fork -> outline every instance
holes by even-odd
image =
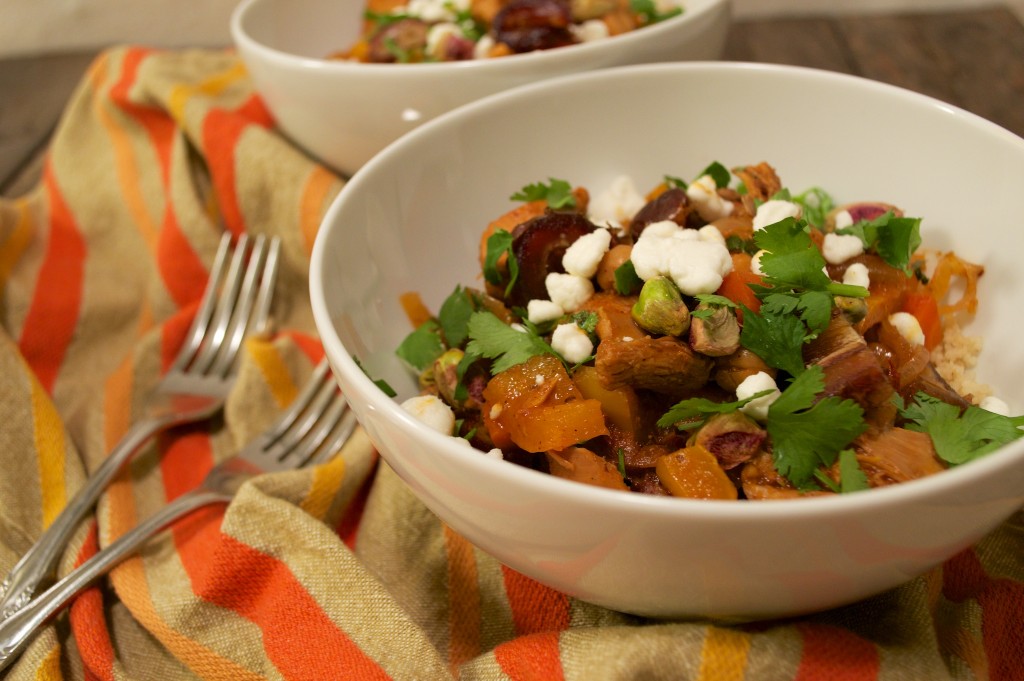
[[[275,423],[236,454],[213,467],[198,487],[179,496],[158,512],[98,552],[0,624],[0,671],[6,668],[31,640],[36,630],[59,612],[87,586],[137,550],[150,538],[198,508],[213,504],[230,502],[245,481],[258,474],[285,471],[326,462],[336,454],[350,437],[356,426],[355,416],[331,375],[328,362],[324,359],[317,367],[301,393]]]
[[[147,399],[142,418],[134,424],[33,546],[23,555],[0,585],[0,623],[25,605],[40,586],[52,581],[58,559],[80,521],[94,505],[102,492],[126,463],[150,438],[170,427],[207,418],[220,409],[234,380],[233,364],[247,331],[260,332],[266,327],[281,243],[275,238],[241,236],[232,252],[230,234],[225,234],[221,239],[202,300],[186,339],[173,364]]]

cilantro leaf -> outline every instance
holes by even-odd
[[[790,217],[755,232],[754,239],[758,247],[766,251],[760,258],[759,264],[765,284],[775,288],[798,289],[824,291],[832,282],[823,270],[826,264],[824,258],[807,233],[805,223]]]
[[[599,316],[596,312],[582,310],[572,314],[571,318],[576,325],[582,330],[588,334],[594,334],[599,320]]]
[[[731,300],[723,296],[715,294],[698,294],[695,298],[699,304],[706,305],[705,309],[696,308],[690,313],[692,318],[707,319],[711,317],[715,314],[716,308],[722,308],[737,309],[738,305]]]
[[[664,175],[663,178],[663,183],[670,188],[676,188],[685,190],[688,186],[686,181],[676,176]]]
[[[929,435],[940,458],[953,465],[958,465],[978,458],[1023,436],[1024,416],[1008,417],[973,406],[967,407],[961,415],[960,409],[920,391],[914,397],[914,402],[900,409],[901,415],[910,422],[905,427]]]
[[[856,453],[850,449],[844,449],[839,454],[839,463],[840,491],[844,494],[865,490],[870,488],[869,481],[860,466],[856,458]]]
[[[795,378],[769,407],[766,428],[771,439],[773,460],[777,471],[799,489],[807,489],[818,467],[832,465],[838,454],[866,429],[862,408],[851,400],[829,397],[815,401],[824,388],[824,372],[819,366],[811,366]]]
[[[907,271],[911,256],[921,244],[920,229],[921,220],[917,218],[896,217],[891,210],[872,220],[862,220],[849,227],[836,230],[837,234],[857,236],[863,243],[865,250],[873,250],[891,266]]]
[[[769,365],[796,376],[804,372],[802,347],[806,333],[806,328],[803,322],[794,315],[764,312],[757,314],[743,306],[743,324],[741,330],[740,341],[743,346],[756,354]]]
[[[654,0],[630,0],[630,7],[633,13],[639,16],[642,23],[646,25],[656,23],[684,13],[681,7],[674,7],[666,11],[660,11]]]
[[[442,304],[438,314],[438,321],[444,338],[448,347],[453,348],[461,346],[466,339],[468,320],[475,309],[470,295],[459,285],[454,290]]]
[[[351,357],[356,364],[371,381],[390,398],[393,398],[397,396],[397,391],[383,379],[374,379],[369,373],[358,358],[354,356]]]
[[[522,332],[506,324],[491,312],[477,311],[472,314],[468,321],[468,336],[470,340],[466,349],[467,355],[495,360],[490,368],[493,375],[524,362],[535,355],[546,354],[558,355],[545,341],[525,326]]]
[[[526,201],[545,200],[550,208],[557,210],[563,208],[572,208],[576,205],[571,186],[567,181],[553,178],[549,178],[549,183],[535,183],[527,185],[509,198],[515,201]]]
[[[444,346],[440,334],[440,325],[434,320],[428,320],[419,326],[402,341],[396,350],[396,355],[416,370],[421,372],[428,368],[444,351]]]
[[[636,273],[635,268],[631,260],[627,260],[615,270],[614,274],[615,282],[615,291],[621,295],[630,295],[638,291],[642,288],[644,282]]]
[[[697,176],[709,175],[715,181],[717,188],[724,188],[728,186],[731,180],[732,176],[731,172],[720,162],[714,161]]]
[[[676,424],[680,430],[691,430],[702,425],[708,417],[718,414],[728,414],[736,411],[748,403],[774,391],[764,390],[739,401],[725,402],[717,402],[704,398],[692,398],[683,400],[674,405],[657,421],[657,425],[664,428]]]
[[[499,286],[505,283],[498,267],[499,260],[503,255],[507,255],[507,266],[509,274],[509,280],[506,285],[505,292],[507,296],[518,278],[518,262],[513,252],[513,238],[511,233],[505,230],[497,229],[487,240],[485,261],[483,268],[483,273],[485,280],[495,286]]]

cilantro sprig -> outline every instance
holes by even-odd
[[[1024,416],[1008,417],[970,405],[961,413],[961,409],[922,392],[918,392],[910,404],[904,405],[897,403],[902,417],[908,421],[907,429],[929,434],[939,457],[953,465],[959,465],[978,458],[1024,436]]]
[[[576,207],[576,203],[570,183],[564,180],[549,177],[549,183],[540,182],[527,185],[509,198],[514,201],[528,201],[544,200],[552,210]]]
[[[507,296],[517,281],[519,271],[518,262],[513,251],[513,238],[511,233],[506,230],[498,229],[487,239],[485,261],[483,267],[483,274],[486,281],[495,286],[505,286],[505,295]],[[508,282],[506,282],[498,266],[501,257],[507,255]]]
[[[831,466],[842,451],[867,428],[861,407],[853,401],[836,397],[818,398],[824,387],[824,372],[820,367],[810,366],[794,379],[769,407],[766,423],[766,429],[772,442],[772,455],[776,470],[800,490],[811,489],[816,469]]]
[[[519,330],[505,323],[492,313],[485,311],[477,311],[470,316],[467,325],[469,341],[466,348],[467,357],[494,359],[491,368],[492,376],[511,367],[524,362],[536,355],[545,354],[558,355],[543,338],[526,326]]]
[[[666,11],[660,11],[654,0],[630,0],[630,7],[633,13],[639,16],[642,23],[647,25],[659,22],[682,14],[684,10],[680,7],[674,7]]]
[[[837,234],[858,236],[863,243],[865,250],[873,251],[890,265],[909,273],[909,264],[912,255],[921,244],[920,227],[921,218],[896,217],[891,210],[872,220],[863,220],[848,227],[836,230]]]
[[[701,426],[712,416],[720,414],[728,414],[737,411],[750,402],[774,391],[765,390],[740,400],[728,402],[717,402],[704,398],[691,398],[680,401],[671,407],[657,422],[658,427],[666,428],[674,425],[681,430],[692,430]]]

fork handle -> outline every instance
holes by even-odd
[[[175,422],[164,415],[138,421],[127,433],[96,470],[88,478],[85,485],[80,489],[32,547],[18,561],[0,585],[0,623],[11,616],[27,603],[41,586],[52,578],[58,560],[80,522],[93,507],[101,494],[135,452],[154,435]]]
[[[32,639],[36,631],[71,602],[76,596],[93,582],[136,551],[142,544],[179,519],[197,509],[208,505],[230,501],[230,495],[200,489],[184,494],[98,552],[66,575],[47,590],[31,600],[0,623],[0,672],[11,664]]]

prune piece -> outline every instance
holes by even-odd
[[[405,18],[383,26],[377,31],[370,42],[368,58],[370,62],[379,63],[410,62],[421,62],[424,58],[429,26],[426,22],[417,19]]]
[[[825,231],[833,231],[836,226],[836,218],[839,213],[844,211],[848,213],[853,224],[863,221],[868,221],[876,219],[891,210],[896,217],[903,217],[903,211],[894,205],[881,202],[856,202],[834,208],[826,217]]]
[[[506,45],[516,53],[520,53],[566,46],[576,42],[569,29],[572,22],[571,6],[566,0],[511,0],[495,16],[492,24],[495,40]]]
[[[507,302],[512,305],[525,307],[530,299],[548,299],[545,281],[548,273],[563,272],[562,258],[567,248],[580,237],[593,231],[596,227],[581,214],[566,212],[550,212],[519,225],[513,233],[512,251],[519,268],[517,280],[510,293]]]
[[[630,223],[630,232],[634,241],[638,239],[643,230],[647,225],[666,220],[670,220],[685,227],[687,218],[692,209],[691,204],[685,192],[678,188],[671,188],[662,193],[639,210]]]

